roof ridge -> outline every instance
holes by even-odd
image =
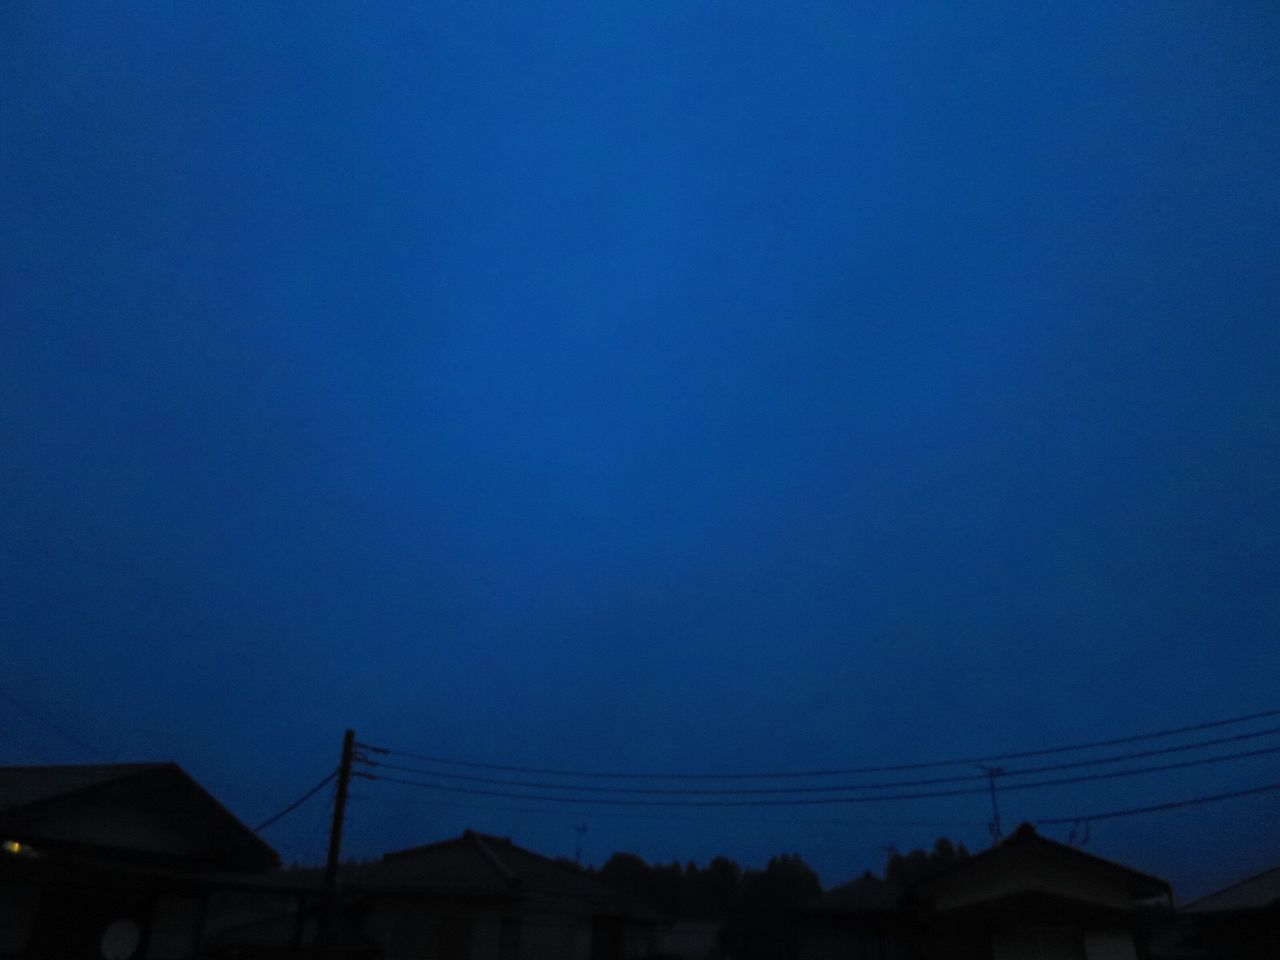
[[[517,844],[507,837],[499,837],[468,829],[467,833],[492,843],[500,844],[523,855],[531,857],[557,869],[563,870],[577,876],[586,878],[612,889],[609,885],[592,876],[578,864],[566,862],[565,860],[550,856]]]
[[[1034,835],[1040,840],[1051,844],[1054,849],[1071,855],[1152,881],[1163,887],[1172,895],[1172,888],[1169,882],[1164,878],[1144,870],[1139,869],[1128,864],[1081,849],[1038,834]]]
[[[466,833],[461,835],[404,848],[385,852],[381,859],[385,862],[413,856],[433,850],[449,846],[454,846],[465,843],[467,839]]]
[[[942,877],[948,876],[978,861],[985,860],[1003,853],[1009,853],[1026,846],[1037,844],[1056,855],[1063,855],[1095,864],[1150,882],[1162,888],[1171,897],[1173,889],[1166,879],[1117,861],[1109,859],[1070,845],[1039,833],[1031,822],[1024,822],[1009,835],[994,843],[990,847],[954,862],[933,876],[909,885],[915,887],[930,884]]]

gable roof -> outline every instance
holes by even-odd
[[[55,765],[49,766],[0,766],[0,815],[4,815],[42,801],[74,794],[80,791],[103,783],[128,777],[162,765],[153,763],[124,763],[118,764]]]
[[[1280,906],[1280,867],[1276,867],[1238,882],[1185,905],[1183,911],[1194,913],[1204,913],[1249,910],[1259,910]]]
[[[256,870],[277,865],[278,854],[174,762],[0,767],[0,839],[18,840],[40,848],[156,860],[204,863],[224,868]]]
[[[1167,881],[1040,835],[1031,823],[1024,822],[1010,835],[991,847],[960,861],[954,865],[914,885],[917,890],[926,890],[939,881],[945,881],[976,866],[994,863],[1023,853],[1033,853],[1061,863],[1070,864],[1123,883],[1134,901],[1159,897],[1172,897],[1172,890]]]
[[[899,907],[903,891],[901,886],[868,873],[833,888],[825,893],[818,902],[809,906],[806,912],[821,913],[871,913],[891,911]]]
[[[339,882],[349,890],[506,898],[516,898],[545,909],[580,914],[609,915],[656,921],[661,917],[656,911],[594,878],[570,864],[557,861],[514,844],[510,839],[467,830],[460,837],[389,853],[377,862],[344,865],[339,872]]]

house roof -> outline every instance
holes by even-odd
[[[943,871],[915,885],[916,889],[926,890],[935,884],[979,865],[996,862],[1013,854],[1032,851],[1061,862],[1071,863],[1124,882],[1134,900],[1173,896],[1168,881],[1039,835],[1032,824],[1023,822],[1012,834],[986,850],[962,860]]]
[[[826,892],[818,902],[810,907],[807,912],[826,913],[850,913],[890,911],[898,907],[903,891],[900,886],[867,873]]]
[[[64,797],[97,785],[128,777],[164,765],[153,763],[123,763],[117,764],[56,765],[46,766],[0,766],[0,816],[36,803],[58,797]]]
[[[510,839],[467,830],[460,837],[389,853],[377,862],[344,865],[339,871],[339,881],[347,890],[354,890],[490,897],[511,897],[535,902],[544,908],[567,912],[622,916],[655,921],[662,918],[654,910],[594,878],[570,864],[556,861],[514,844]]]
[[[909,905],[928,901],[930,892],[940,883],[946,883],[970,870],[1028,852],[1078,866],[1123,882],[1134,900],[1171,896],[1171,889],[1166,881],[1039,835],[1031,824],[1025,822],[1011,835],[987,850],[965,858],[929,876],[903,886],[880,879],[869,873],[830,890],[816,903],[803,911],[810,914],[886,914]]]
[[[1183,910],[1192,913],[1209,913],[1266,909],[1280,905],[1280,867],[1276,867],[1238,882],[1185,905]]]
[[[0,767],[0,839],[11,839],[50,849],[100,852],[113,857],[133,856],[177,862],[192,861],[233,869],[265,869],[280,862],[277,853],[174,762]]]

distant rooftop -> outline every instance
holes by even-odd
[[[867,873],[830,890],[810,909],[814,912],[823,913],[829,912],[848,913],[888,911],[898,906],[904,889],[900,886]]]
[[[1187,904],[1183,909],[1191,913],[1210,913],[1249,910],[1257,910],[1280,906],[1280,867],[1276,867],[1246,879]]]
[[[568,862],[557,861],[516,845],[510,839],[467,830],[460,837],[388,853],[379,861],[343,864],[339,872],[339,884],[349,889],[479,897],[520,897],[570,912],[617,915],[652,920],[661,919],[655,910],[593,877]],[[294,871],[294,877],[317,880],[321,871]]]
[[[107,856],[118,862],[122,857],[164,858],[174,862],[193,861],[237,869],[267,869],[279,863],[277,853],[175,762],[0,766],[0,839],[20,841],[45,850],[67,854]]]
[[[43,801],[76,793],[82,790],[129,777],[142,772],[166,766],[162,763],[121,763],[111,764],[16,766],[0,766],[0,813],[8,813]]]
[[[1039,835],[1031,823],[1024,823],[1008,836],[984,851],[957,860],[906,884],[893,883],[868,873],[832,889],[805,912],[816,914],[888,914],[917,900],[940,882],[948,882],[985,863],[1002,863],[1008,858],[1018,859],[1020,852],[1034,851],[1034,855],[1062,863],[1072,863],[1096,876],[1109,876],[1123,883],[1135,901],[1171,897],[1171,889],[1165,880]]]
[[[970,869],[976,864],[991,860],[997,860],[1016,850],[1034,850],[1061,861],[1073,862],[1124,880],[1130,890],[1130,894],[1136,901],[1172,896],[1172,889],[1166,880],[1038,834],[1032,823],[1024,822],[1014,832],[989,848],[960,861],[933,877],[922,882],[921,886],[926,886],[941,878]]]

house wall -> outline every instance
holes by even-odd
[[[836,930],[802,930],[798,932],[796,940],[796,960],[895,960],[902,955],[899,945],[895,939],[887,935]]]
[[[156,900],[153,907],[145,956],[147,960],[188,960],[194,956],[201,933],[205,906],[203,898],[186,896],[163,895]]]
[[[470,960],[505,960],[501,955],[501,938],[502,918],[495,916],[489,916],[475,920],[472,928]]]
[[[206,931],[214,929],[218,917],[240,922],[258,918],[251,912],[235,909],[238,902],[263,904],[261,895],[209,893],[165,878],[134,874],[125,876],[58,868],[38,860],[35,865],[8,876],[0,869],[0,960],[54,953],[69,960],[79,957],[100,960],[100,941],[105,930],[119,919],[134,923],[139,933],[139,946],[132,960],[193,960]],[[231,910],[218,916],[210,908],[211,903]],[[270,915],[283,911],[288,900],[275,905]]]
[[[641,960],[651,955],[652,938],[647,928],[637,924],[622,924],[615,949],[596,954],[592,924],[588,917],[541,914],[513,915],[511,908],[456,904],[433,909],[415,901],[377,904],[367,912],[363,932],[383,950],[385,960],[594,960],[598,956],[619,960]]]
[[[207,833],[199,828],[204,819],[201,811],[191,811],[186,816],[176,813],[165,816],[131,802],[102,800],[94,803],[52,805],[48,810],[27,815],[15,823],[11,830],[25,837],[56,837],[60,843],[71,843],[104,851],[127,851],[131,854],[147,854],[198,860],[217,860],[221,853],[210,844]]]
[[[606,924],[601,927],[594,926],[590,917],[541,915],[522,917],[519,960],[627,960],[642,960],[652,956],[654,939],[650,928],[640,924]],[[596,942],[596,936],[608,936],[610,942]]]
[[[1085,933],[1086,960],[1137,960],[1138,954],[1134,936],[1130,930],[1113,930],[1111,931],[1094,931]]]
[[[901,938],[851,926],[845,930],[830,924],[800,925],[797,930],[795,960],[901,960],[920,957],[941,960],[1104,960],[1140,960],[1134,933],[1127,930],[1083,930],[1077,926],[1039,927],[994,932],[977,927],[935,929],[926,925],[914,931],[904,930]]]
[[[436,918],[427,911],[408,903],[388,903],[371,908],[366,915],[363,927],[365,933],[382,948],[388,960],[404,957],[417,957],[423,960],[433,960],[437,949],[435,932]]]
[[[716,960],[719,956],[719,935],[721,924],[717,921],[678,921],[665,929],[655,937],[657,952],[662,955],[681,958],[681,960]]]
[[[1133,936],[1128,930],[1082,932],[1075,928],[1066,928],[1020,931],[997,934],[992,941],[992,960],[1138,960]]]
[[[622,947],[622,960],[643,960],[653,955],[656,939],[653,933],[649,928],[637,925],[626,925],[623,930]]]
[[[39,897],[38,888],[29,882],[25,883],[11,881],[0,881],[0,958],[22,955],[27,949],[35,923]]]
[[[1280,956],[1280,910],[1274,907],[1268,911],[1251,911],[1233,916],[1209,916],[1202,921],[1203,938],[1213,951],[1212,955],[1240,960],[1274,960]]]
[[[502,956],[501,948],[502,912],[491,907],[455,905],[442,909],[433,909],[412,901],[379,904],[367,911],[363,931],[382,950],[385,960],[519,960]]]
[[[1083,937],[1078,930],[1068,928],[1018,931],[998,934],[992,938],[992,960],[1087,960]]]
[[[298,908],[298,898],[296,894],[258,891],[219,890],[211,893],[205,909],[202,938],[206,943],[220,939],[226,931],[246,926],[289,917],[289,922],[280,924],[277,934],[280,944],[290,944],[294,929],[294,917]]]
[[[588,919],[572,917],[560,917],[545,915],[533,915],[522,918],[519,960],[591,960],[591,930]]]
[[[123,960],[139,960],[147,955],[156,897],[151,891],[135,882],[124,881],[91,883],[56,880],[35,883],[39,898],[26,955],[65,960],[90,960],[101,957],[103,941],[110,940]]]

